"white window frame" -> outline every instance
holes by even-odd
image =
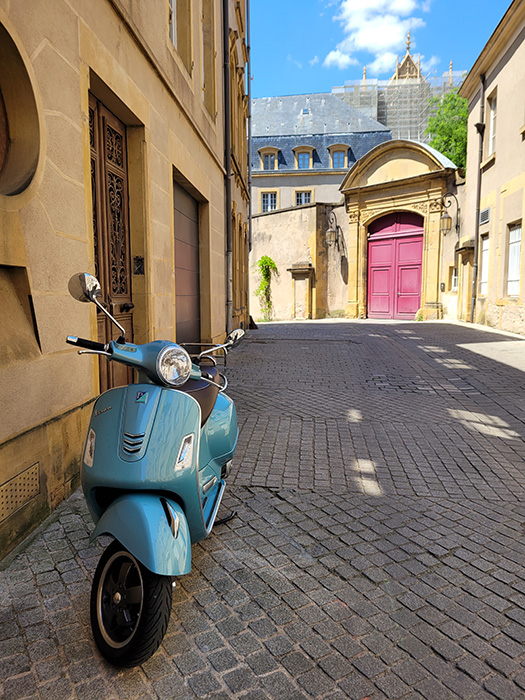
[[[458,290],[458,285],[459,281],[458,274],[458,270],[457,266],[453,266],[452,268],[451,266],[450,281],[450,290],[453,291],[457,292]]]
[[[488,152],[487,154],[489,157],[496,153],[496,131],[497,109],[497,94],[495,93],[488,99],[489,111],[489,125],[488,148]]]
[[[312,190],[295,190],[295,206],[299,206],[307,204],[311,204],[313,200],[312,195]],[[298,199],[308,199],[308,201],[298,201]]]
[[[277,193],[276,189],[271,191],[267,191],[261,192],[261,212],[264,213],[277,210]]]
[[[490,249],[489,236],[487,235],[481,236],[480,264],[479,287],[479,292],[480,296],[487,296],[488,286],[489,260]]]
[[[507,278],[506,285],[507,296],[512,297],[518,297],[520,293],[521,269],[521,255],[522,225],[521,223],[510,225],[508,229],[507,262]]]

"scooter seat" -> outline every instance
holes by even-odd
[[[202,370],[216,382],[217,386],[212,385],[208,382],[203,380],[188,380],[179,390],[189,394],[198,402],[201,408],[201,427],[204,425],[211,414],[218,394],[220,380],[218,371],[216,367],[207,365],[202,367]]]

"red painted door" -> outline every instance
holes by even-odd
[[[375,222],[369,229],[368,266],[368,317],[373,318],[387,318],[413,320],[421,302],[421,278],[423,239],[423,218],[415,214],[399,213],[386,216]]]

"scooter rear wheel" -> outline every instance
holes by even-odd
[[[103,553],[97,567],[92,585],[90,610],[92,629],[95,641],[103,657],[112,664],[123,667],[135,666],[144,662],[155,652],[162,640],[166,630],[171,612],[172,598],[172,584],[171,577],[157,575],[148,570],[128,551],[116,539]]]

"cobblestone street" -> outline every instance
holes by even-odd
[[[121,671],[103,662],[95,649],[89,624],[90,580],[103,547],[88,542],[92,525],[81,492],[75,493],[16,554],[7,558],[0,573],[0,696],[6,699],[85,700],[200,698],[260,700],[339,699],[511,700],[525,697],[525,339],[459,324],[334,321],[260,325],[228,357],[229,394],[236,400],[240,430],[239,443],[222,514],[234,507],[239,516],[193,547],[192,573],[178,580],[168,632],[159,651],[140,668]]]

